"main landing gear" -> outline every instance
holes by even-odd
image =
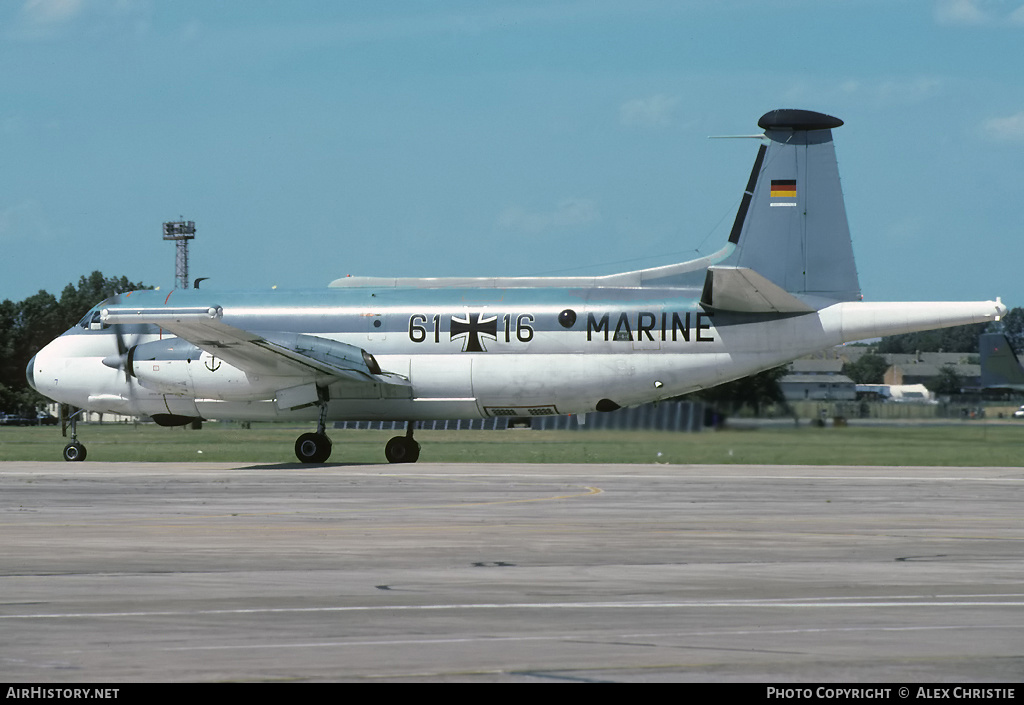
[[[295,443],[295,452],[298,459],[304,463],[324,463],[329,458],[332,448],[332,443],[325,433],[325,413],[326,407],[322,407],[317,431],[313,433],[307,433],[300,436]],[[409,421],[407,425],[406,435],[392,437],[385,446],[385,456],[390,463],[412,463],[418,460],[420,452],[420,444],[413,439],[413,432],[414,422]]]
[[[410,421],[407,424],[406,436],[396,436],[390,439],[385,447],[385,455],[388,461],[392,463],[413,463],[418,460],[420,452],[420,444],[413,439],[413,428],[414,422]]]
[[[332,450],[332,443],[329,437],[322,432],[302,434],[297,440],[295,444],[295,452],[298,459],[304,463],[324,463],[329,457]]]
[[[317,429],[316,433],[310,433],[302,434],[295,443],[295,452],[298,459],[304,463],[323,463],[329,458],[332,448],[332,443],[325,431],[327,405],[321,402]]]

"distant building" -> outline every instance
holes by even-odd
[[[789,373],[780,380],[779,384],[786,401],[854,401],[857,397],[855,383],[848,377],[842,374],[843,360],[837,358],[827,359],[815,358],[801,358],[789,364]]]
[[[915,399],[929,404],[929,400],[921,396],[919,387],[933,386],[945,366],[950,368],[959,378],[963,388],[974,388],[980,386],[981,367],[977,362],[977,355],[965,353],[940,353],[920,352],[912,354],[887,353],[880,355],[890,364],[883,379],[885,387],[897,389],[907,387],[905,395],[902,391],[880,393],[876,385],[869,385],[872,389],[862,389],[842,373],[843,364],[853,362],[873,350],[866,346],[839,346],[797,360],[790,364],[788,374],[779,381],[787,401],[817,400],[840,401],[852,400],[872,395],[891,401],[908,401]]]
[[[950,367],[959,378],[963,387],[980,387],[981,365],[970,361],[978,356],[961,353],[917,353],[915,354],[888,354],[883,356],[891,364],[884,377],[884,383],[891,385],[906,385],[919,384],[928,385],[938,377],[944,367]]]

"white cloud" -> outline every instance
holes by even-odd
[[[1024,143],[1024,111],[1007,117],[997,118],[991,118],[983,122],[982,127],[984,131],[991,139],[1002,142]]]
[[[646,98],[641,98],[630,100],[620,106],[619,113],[620,121],[623,125],[645,127],[665,127],[673,122],[675,110],[680,101],[680,98],[660,94]]]
[[[943,85],[941,80],[933,77],[919,77],[910,79],[893,79],[882,81],[875,90],[878,97],[886,104],[901,103],[907,103],[914,104],[933,97],[940,93]]]
[[[44,24],[59,23],[68,21],[80,14],[85,5],[84,0],[27,0],[22,8],[23,14],[29,21]]]
[[[151,0],[23,0],[19,20],[4,28],[6,37],[18,40],[51,40],[64,37],[71,33],[89,33],[97,35],[123,34],[127,31],[138,37],[146,33],[154,10]]]
[[[560,201],[553,210],[533,211],[517,206],[507,208],[498,216],[498,226],[504,229],[521,231],[532,234],[537,234],[559,229],[574,228],[601,221],[601,214],[596,204],[589,199],[571,198]]]
[[[185,24],[180,31],[180,39],[186,43],[190,43],[198,41],[202,39],[205,32],[205,28],[203,24],[197,20],[192,20]]]
[[[1020,5],[1018,0],[1016,9],[1006,11],[1007,0],[937,0],[934,9],[935,21],[942,25],[953,26],[1014,25],[1020,26],[1024,24],[1024,5]]]
[[[946,87],[943,79],[930,76],[902,76],[867,80],[849,79],[838,82],[804,81],[794,84],[783,96],[786,101],[824,106],[835,103],[846,104],[852,101],[878,106],[900,106],[915,105],[926,102],[942,95]]]
[[[939,24],[948,25],[978,25],[987,23],[990,19],[988,13],[981,9],[978,0],[939,0],[935,7],[935,19]]]

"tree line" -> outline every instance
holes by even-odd
[[[0,302],[0,411],[27,415],[47,401],[27,385],[26,366],[35,353],[56,337],[80,321],[93,306],[116,293],[148,288],[145,284],[130,281],[125,277],[106,277],[98,270],[80,278],[77,285],[70,283],[63,289],[59,298],[43,290],[19,302],[13,302],[8,299]]]

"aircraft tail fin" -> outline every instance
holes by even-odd
[[[758,123],[765,133],[729,238],[735,249],[721,264],[753,270],[783,290],[818,308],[839,301],[860,300],[861,296],[831,130],[844,124],[839,119],[816,112],[786,109],[767,112]]]
[[[985,388],[1001,388],[1024,387],[1024,368],[1005,335],[1001,333],[985,333],[980,336],[979,345],[981,368],[980,385]]]

